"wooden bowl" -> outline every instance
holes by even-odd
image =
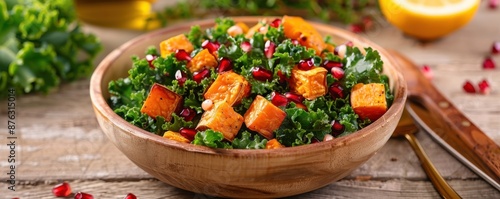
[[[214,20],[210,19],[173,26],[143,35],[124,44],[109,54],[97,67],[91,79],[90,94],[97,119],[103,131],[119,150],[138,166],[161,181],[176,187],[194,192],[215,196],[237,198],[269,198],[289,196],[303,193],[323,187],[346,176],[365,162],[386,143],[394,130],[401,116],[406,98],[406,84],[398,68],[385,50],[373,43],[355,34],[327,25],[312,23],[323,35],[330,35],[336,43],[351,41],[360,48],[370,46],[379,51],[384,62],[384,72],[390,77],[392,89],[395,95],[394,103],[382,117],[367,127],[355,133],[330,141],[296,147],[268,150],[214,149],[173,141],[145,131],[130,124],[113,112],[106,102],[109,97],[107,86],[110,81],[127,76],[131,65],[131,55],[143,56],[147,47],[158,44],[169,37],[188,32],[192,25],[200,25],[202,29],[214,26]],[[244,22],[251,25],[256,23],[263,17],[233,17],[236,22]]]

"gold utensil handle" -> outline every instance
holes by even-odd
[[[456,192],[444,179],[439,172],[432,163],[416,138],[412,133],[407,133],[409,134],[405,134],[405,138],[407,139],[420,161],[424,170],[427,174],[434,186],[444,199],[449,199],[462,198]]]

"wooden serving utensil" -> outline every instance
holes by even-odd
[[[402,116],[392,136],[393,137],[405,137],[414,151],[421,163],[423,168],[430,180],[434,187],[443,198],[461,198],[458,194],[447,182],[442,176],[433,164],[416,137],[414,135],[419,129],[416,125],[408,112],[406,107],[403,112]]]
[[[393,50],[388,50],[400,67],[408,86],[408,98],[409,102],[419,104],[429,112],[432,119],[442,124],[444,131],[433,132],[446,142],[445,148],[458,152],[461,157],[456,157],[475,172],[479,169],[496,182],[500,182],[500,147],[465,116],[461,112],[426,79],[417,66],[407,58]],[[424,118],[428,120],[431,118]],[[469,165],[474,165],[475,167]]]

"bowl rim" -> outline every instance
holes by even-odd
[[[119,58],[122,52],[138,43],[147,40],[151,37],[168,34],[169,32],[181,29],[189,30],[194,25],[209,25],[214,23],[214,18],[190,21],[182,24],[177,24],[142,34],[132,39],[121,45],[105,56],[95,69],[91,77],[89,89],[91,101],[96,115],[100,114],[111,123],[121,129],[129,135],[154,142],[154,143],[181,150],[206,154],[221,154],[234,156],[255,155],[268,155],[293,156],[294,154],[309,153],[312,151],[319,151],[332,148],[338,146],[346,145],[351,142],[356,142],[371,133],[377,133],[369,130],[373,128],[383,126],[386,120],[397,115],[398,112],[402,112],[407,96],[407,86],[404,78],[395,61],[386,50],[374,43],[358,35],[333,26],[321,23],[309,21],[316,29],[329,30],[336,33],[335,35],[346,38],[351,38],[355,42],[362,42],[375,49],[390,62],[396,72],[398,82],[400,86],[398,87],[399,97],[395,96],[394,100],[392,104],[384,115],[368,126],[348,135],[328,141],[292,147],[288,147],[271,150],[239,149],[217,149],[166,139],[160,136],[142,129],[128,122],[113,111],[102,94],[103,93],[101,88],[104,75],[110,68],[111,64]],[[236,21],[248,21],[257,22],[265,18],[272,18],[272,16],[241,16],[237,17],[228,17]],[[392,92],[396,92],[396,87],[394,87]],[[106,134],[105,130],[101,130]]]

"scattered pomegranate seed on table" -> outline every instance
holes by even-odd
[[[488,4],[491,9],[496,9],[497,8],[499,3],[500,3],[500,0],[489,0],[489,3]]]
[[[126,199],[137,199],[137,198],[134,194],[130,193],[129,193],[123,198]]]
[[[500,41],[495,41],[492,46],[491,53],[494,54],[500,54]]]
[[[356,33],[360,33],[364,32],[363,28],[361,24],[350,24],[348,28],[351,32]]]
[[[433,79],[434,75],[432,69],[427,65],[423,65],[421,69],[422,72],[425,77],[430,80]]]
[[[465,92],[470,93],[476,93],[476,90],[473,84],[468,80],[465,80],[467,81],[463,84],[463,88]]]
[[[190,61],[192,59],[188,53],[184,50],[182,49],[178,49],[180,50],[176,50],[175,55],[176,59],[180,61]]]
[[[369,30],[373,28],[373,18],[369,16],[364,16],[361,21],[362,25],[363,23],[364,30]]]
[[[81,192],[77,192],[79,193],[75,194],[74,199],[94,199],[93,195],[87,193]]]
[[[486,79],[482,79],[484,80],[480,81],[478,85],[479,91],[481,94],[485,94],[485,95],[489,94],[491,90],[490,87],[490,86],[487,80]]]
[[[53,187],[52,192],[56,197],[65,197],[69,196],[72,192],[70,185],[66,182],[65,182],[58,184]]]
[[[482,67],[483,65],[483,69],[493,69],[497,66],[496,65],[494,61],[491,57],[486,57],[483,62]]]

